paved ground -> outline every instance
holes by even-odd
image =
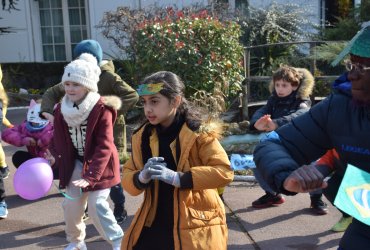
[[[250,250],[292,250],[296,249],[303,250],[313,250],[336,249],[342,233],[333,233],[328,230],[341,216],[331,205],[329,215],[319,216],[312,215],[308,209],[310,201],[308,194],[302,194],[292,197],[287,197],[287,202],[278,207],[256,210],[251,207],[251,202],[262,195],[263,191],[256,184],[244,182],[234,182],[226,188],[224,196],[227,210],[227,217],[229,229],[228,249],[233,250],[241,249]],[[8,162],[11,168],[11,176],[5,180],[9,210],[8,218],[0,221],[0,249],[22,249],[26,250],[41,249],[62,249],[66,244],[61,203],[63,199],[54,185],[46,197],[35,201],[28,201],[21,198],[15,193],[12,184],[15,169],[11,164],[11,155],[17,149],[3,142]],[[89,250],[101,250],[110,249],[110,246],[99,237],[90,220],[87,220],[87,245]],[[140,204],[142,197],[133,197],[126,194],[126,205],[129,215],[127,221],[121,226],[125,230],[134,216],[133,215]],[[25,116],[25,110],[11,110],[7,117],[16,124],[22,121]]]

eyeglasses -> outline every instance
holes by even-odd
[[[367,67],[361,64],[357,63],[353,63],[349,60],[345,61],[345,66],[348,71],[352,71],[353,70],[357,72],[362,75],[363,73],[364,75],[366,71],[370,70],[370,67]]]

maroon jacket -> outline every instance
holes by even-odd
[[[82,178],[89,182],[89,186],[83,189],[83,191],[91,191],[109,188],[120,183],[120,165],[117,150],[114,144],[113,133],[113,125],[117,116],[117,107],[121,104],[118,98],[110,96],[111,97],[101,97],[92,110],[88,118],[86,133],[86,138]],[[58,105],[54,112],[54,136],[52,142],[49,147],[50,151],[55,158],[55,164],[51,167],[59,169],[60,188],[64,188],[69,184],[74,168],[77,154],[68,131],[68,126],[61,113],[61,104]]]

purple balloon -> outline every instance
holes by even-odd
[[[45,196],[50,189],[53,181],[53,173],[51,168],[47,160],[43,158],[38,157],[29,160],[21,164],[15,173],[13,181],[14,188],[17,194],[23,198],[29,200],[35,200]]]

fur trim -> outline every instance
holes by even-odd
[[[302,73],[302,78],[301,78],[297,93],[297,98],[305,99],[309,98],[313,91],[315,80],[313,76],[310,71],[304,68],[295,68],[301,75]],[[272,80],[269,85],[270,94],[271,93],[273,93],[274,89],[274,84]]]
[[[304,68],[297,68],[298,72],[300,72],[302,75],[302,79],[301,79],[299,88],[297,93],[297,97],[304,99],[305,98],[310,98],[308,97],[312,94],[315,82],[315,80],[313,76],[310,71]]]
[[[221,140],[224,129],[224,127],[222,121],[214,119],[209,119],[201,124],[201,125],[197,131],[197,133],[204,134],[208,134],[206,135],[210,136]]]
[[[119,110],[121,108],[122,104],[122,102],[120,98],[116,96],[111,95],[109,96],[102,96],[102,100],[104,104],[108,106],[114,108],[112,109]]]

